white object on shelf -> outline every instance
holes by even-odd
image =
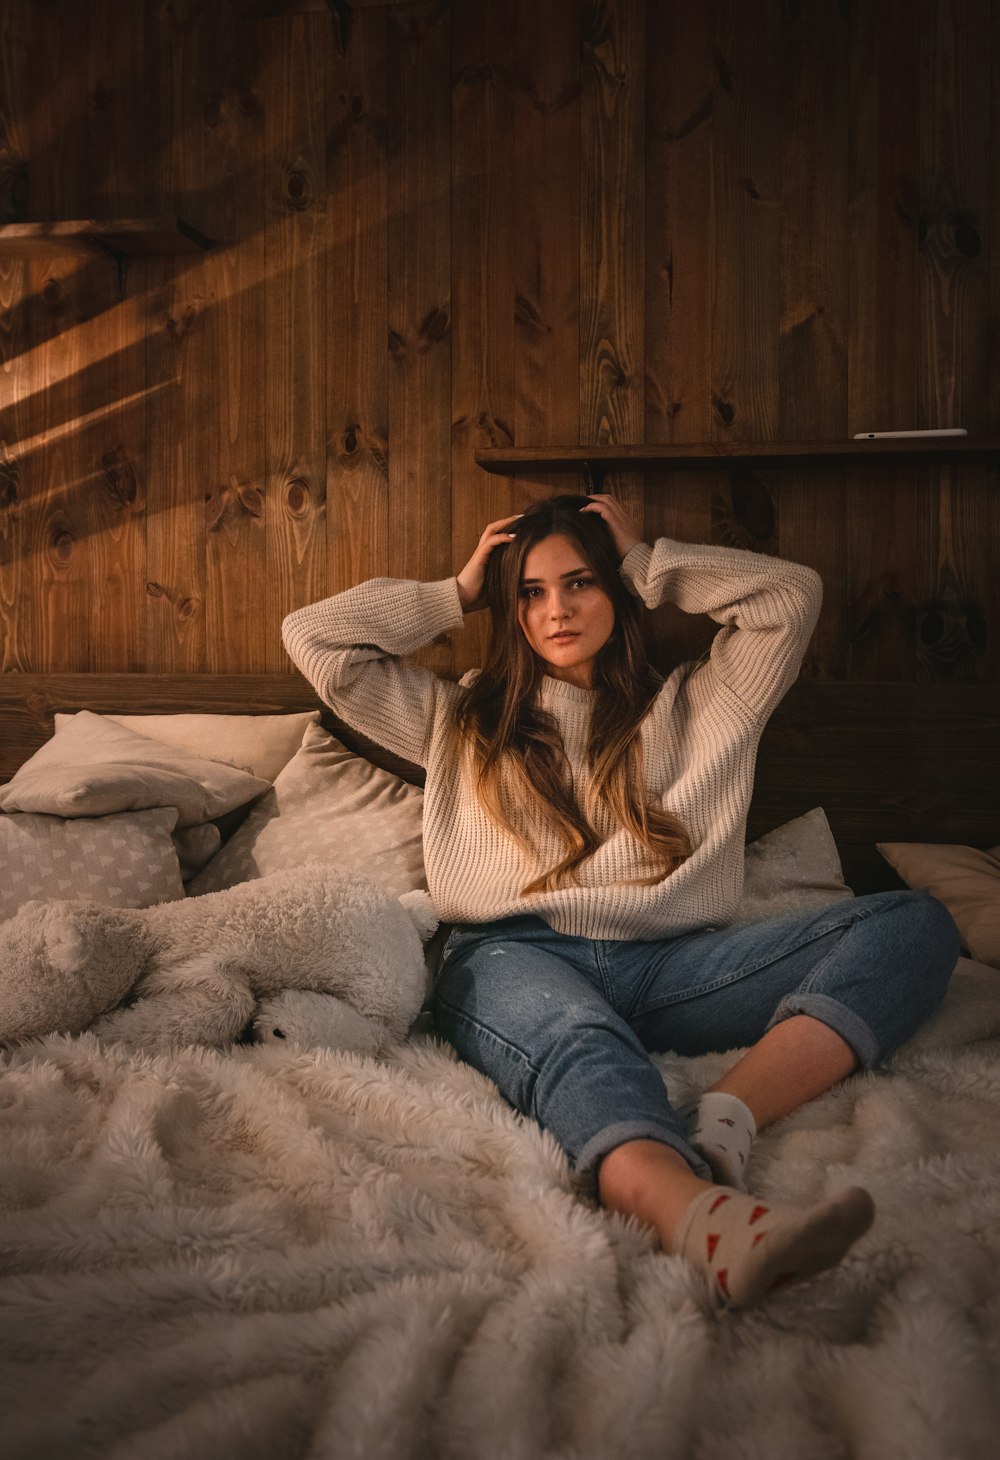
[[[964,428],[939,428],[933,429],[883,431],[855,433],[854,440],[862,440],[917,438],[962,437],[967,437],[968,431]]]

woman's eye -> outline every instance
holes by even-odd
[[[589,578],[581,578],[574,581],[574,587],[588,587],[593,585],[594,580]]]

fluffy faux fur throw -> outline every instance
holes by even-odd
[[[224,1047],[253,1027],[260,1039],[292,1037],[302,1042],[369,1053],[406,1034],[419,1010],[427,984],[422,944],[438,925],[428,895],[417,891],[398,899],[373,881],[316,865],[277,873],[216,893],[139,910],[106,909],[82,902],[30,903],[0,927],[0,1042],[8,1043],[52,1031],[78,1032],[88,1025],[96,1035],[152,1050],[196,1044]]]
[[[747,1172],[762,1197],[808,1202],[858,1180],[876,1195],[878,1219],[841,1267],[748,1313],[713,1315],[689,1266],[655,1251],[646,1233],[575,1197],[563,1155],[534,1124],[516,1117],[486,1080],[425,1037],[392,1048],[384,1060],[276,1046],[150,1056],[93,1039],[54,1037],[9,1053],[0,1082],[0,1396],[4,1460],[601,1460],[993,1460],[1000,1431],[1000,1047],[995,1041],[945,1048],[957,1029],[947,1009],[883,1071],[856,1076],[760,1136]],[[676,1100],[712,1083],[734,1053],[693,1061],[660,1061]],[[966,1025],[966,1035],[997,1029],[997,993]]]

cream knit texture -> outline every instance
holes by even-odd
[[[559,932],[598,939],[653,940],[728,922],[741,892],[745,827],[759,737],[769,715],[796,677],[822,601],[821,580],[810,568],[746,551],[663,539],[634,545],[621,564],[622,579],[649,609],[669,600],[688,613],[706,613],[721,625],[704,662],[681,665],[664,681],[640,729],[647,794],[681,819],[696,850],[676,871],[650,887],[628,881],[653,869],[646,849],[589,800],[586,757],[592,692],[545,676],[539,702],[559,723],[576,794],[603,841],[599,849],[577,872],[578,885],[524,897],[519,890],[562,858],[559,838],[541,826],[531,826],[532,856],[487,817],[468,778],[467,757],[456,753],[449,726],[461,686],[403,659],[441,634],[463,627],[456,578],[427,583],[379,578],[289,614],[281,629],[289,655],[340,718],[382,746],[426,768],[423,835],[428,887],[438,915],[444,921],[477,923],[520,914],[537,914]]]

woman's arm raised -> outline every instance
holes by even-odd
[[[425,766],[431,735],[443,696],[449,692],[448,684],[427,668],[401,662],[402,657],[431,642],[437,636],[462,625],[463,615],[455,577],[431,583],[378,578],[288,614],[282,625],[282,637],[290,657],[322,698],[344,721],[379,744],[410,761]]]
[[[349,725],[408,760],[425,766],[430,738],[443,698],[454,690],[430,670],[399,661],[442,634],[461,626],[464,614],[486,606],[482,596],[486,562],[493,548],[511,540],[506,529],[516,518],[512,516],[487,525],[468,563],[456,577],[430,583],[375,577],[342,593],[289,613],[282,625],[282,637],[290,657],[320,695]]]
[[[661,537],[653,547],[636,540],[624,553],[620,571],[626,584],[650,609],[668,600],[687,613],[705,613],[723,626],[713,640],[709,663],[719,682],[730,690],[754,722],[765,721],[797,676],[800,664],[816,623],[822,599],[822,582],[817,573],[809,567],[766,555],[707,544],[688,544]]]

